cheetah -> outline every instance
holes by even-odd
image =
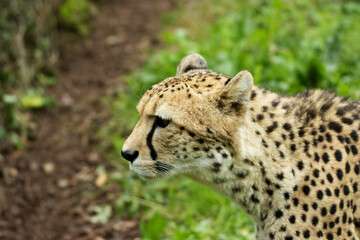
[[[229,198],[252,217],[256,225],[256,239],[329,239],[360,239],[360,195],[359,186],[360,162],[359,143],[360,119],[360,101],[351,101],[324,90],[309,90],[290,96],[274,93],[253,85],[253,76],[247,71],[242,71],[232,78],[225,75],[210,71],[204,58],[197,53],[182,58],[175,76],[166,79],[147,90],[136,107],[141,117],[122,148],[122,156],[130,162],[130,169],[145,179],[155,179],[180,174],[209,186]]]

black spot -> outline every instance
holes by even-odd
[[[248,159],[244,159],[244,163],[248,164],[249,165],[254,166],[255,164],[251,161]]]
[[[291,144],[290,147],[290,148],[293,153],[296,149],[296,145],[295,144]]]
[[[323,190],[318,190],[317,193],[317,197],[319,200],[323,199],[323,195],[324,195],[322,191]]]
[[[353,185],[353,189],[354,193],[358,191],[358,183],[354,183]]]
[[[351,125],[353,122],[353,120],[349,118],[342,118],[341,121],[346,124],[349,125]]]
[[[276,141],[275,144],[277,148],[282,144],[278,141]]]
[[[328,102],[326,103],[322,106],[321,106],[320,110],[321,110],[323,114],[331,108],[332,104],[332,102]]]
[[[291,236],[285,236],[285,240],[293,240],[293,237]]]
[[[335,214],[337,209],[336,204],[332,204],[330,210],[330,214],[334,215]]]
[[[319,178],[319,172],[321,172],[317,169],[314,169],[313,172],[313,176],[317,178]]]
[[[214,162],[213,164],[213,168],[211,170],[216,173],[220,171],[221,167],[221,163],[217,162]]]
[[[345,196],[349,195],[350,191],[349,187],[346,185],[344,185],[343,189],[344,195],[347,195]]]
[[[340,142],[343,143],[344,143],[344,138],[340,135],[337,136],[337,137]]]
[[[335,223],[332,221],[329,223],[329,227],[330,229],[334,228]]]
[[[278,127],[278,123],[276,121],[271,124],[273,125],[268,126],[266,130],[267,133],[271,133],[273,131]]]
[[[194,133],[189,131],[188,134],[192,137],[196,136],[195,135]]]
[[[279,209],[277,210],[276,210],[274,214],[277,219],[281,218],[283,216],[283,212]]]
[[[323,234],[321,230],[320,229],[317,233],[317,235],[319,238],[323,236]]]
[[[305,214],[302,214],[301,219],[304,221],[302,222],[306,222],[307,217],[306,216]]]
[[[310,187],[306,185],[305,184],[302,188],[303,191],[305,195],[309,195],[310,191]]]
[[[325,191],[325,192],[327,196],[331,196],[332,194],[330,189],[328,187]]]
[[[339,180],[342,180],[343,176],[343,171],[341,169],[337,169],[336,174]]]
[[[312,186],[316,186],[316,181],[315,180],[311,180],[311,184]]]
[[[355,171],[356,175],[359,175],[360,171],[360,167],[357,163],[354,168],[354,173]]]
[[[300,128],[299,133],[298,131],[299,137],[303,137],[305,133],[306,132],[302,129],[304,128]]]
[[[271,104],[273,107],[277,107],[279,103],[279,101],[277,100],[275,100],[271,102]]]
[[[232,187],[232,189],[231,189],[233,193],[236,193],[241,191],[241,187],[239,186],[234,186],[236,187]]]
[[[329,143],[333,141],[332,140],[331,134],[327,133],[325,135],[326,139]]]
[[[342,221],[344,225],[345,224],[347,220],[347,214],[345,211],[342,217]]]
[[[289,123],[285,123],[283,126],[283,127],[285,130],[290,131],[292,127]]]
[[[326,237],[327,237],[327,240],[333,240],[333,234],[332,233],[328,233]]]
[[[267,185],[271,185],[271,181],[267,178],[265,178],[265,182]]]
[[[327,179],[331,184],[333,182],[333,178],[331,174],[329,172],[327,175]]]
[[[358,153],[358,151],[355,145],[351,145],[350,147],[351,149],[351,153],[352,151],[353,155],[357,155]]]
[[[276,175],[277,179],[282,180],[284,179],[284,177],[283,173],[279,173]]]
[[[248,172],[244,171],[242,172],[237,172],[236,175],[238,178],[242,178],[242,179],[246,177],[248,174]]]
[[[328,153],[325,152],[322,156],[322,158],[325,164],[329,162],[329,157]]]
[[[327,210],[324,206],[321,210],[321,214],[322,216],[326,216],[327,214]]]
[[[287,192],[284,193],[284,197],[287,201],[290,197],[290,194]]]
[[[346,144],[345,149],[347,154],[349,154],[350,153],[350,149]]]
[[[258,114],[257,116],[257,120],[259,120],[259,121],[264,119],[264,115],[262,114]]]
[[[316,210],[318,206],[316,202],[315,201],[312,205],[312,207],[315,211]]]
[[[338,133],[340,133],[342,131],[342,127],[339,123],[335,122],[330,122],[328,125],[329,129],[333,130]]]
[[[232,163],[229,168],[230,172],[234,167],[234,163]]]
[[[337,230],[337,235],[340,236],[342,231],[341,227],[340,226]]]
[[[301,171],[304,167],[304,165],[302,161],[299,161],[297,164],[298,169]]]
[[[338,116],[342,116],[346,113],[344,109],[342,108],[338,108],[336,114]]]
[[[358,141],[358,137],[357,132],[353,130],[350,135],[352,139],[356,142]]]
[[[258,198],[257,199],[253,193],[251,196],[251,201],[255,203],[259,203],[260,202]]]
[[[309,230],[305,230],[303,233],[304,238],[309,238],[310,236],[310,231]]]
[[[350,164],[347,162],[346,161],[345,169],[346,173],[349,173],[351,170]]]
[[[295,137],[294,133],[292,132],[290,132],[289,137],[292,141]]]
[[[215,177],[214,179],[213,177],[213,182],[216,184],[220,184],[225,182],[226,180],[223,178]]]
[[[334,191],[335,195],[335,196],[339,197],[340,191],[337,187]]]
[[[309,209],[307,204],[303,204],[303,210],[307,212]]]
[[[299,202],[298,198],[293,198],[293,202],[294,206],[298,206]]]
[[[314,160],[317,162],[319,162],[320,158],[318,154],[316,152],[314,155]]]
[[[272,196],[273,194],[273,190],[269,189],[266,190],[266,191],[269,196]]]
[[[337,150],[335,152],[335,159],[340,162],[342,159],[342,155],[341,151]]]
[[[251,100],[255,100],[254,99],[256,96],[257,95],[255,91],[253,91],[255,90],[251,91]]]

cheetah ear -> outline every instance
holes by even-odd
[[[179,75],[187,72],[191,70],[204,69],[208,69],[206,61],[202,56],[196,53],[189,55],[184,57],[180,62],[177,68],[177,72],[176,75]]]
[[[251,95],[251,91],[253,86],[253,78],[250,72],[246,71],[242,71],[237,74],[237,75],[230,79],[229,79],[225,82],[225,86],[222,91],[222,96],[226,96],[226,98],[233,102],[249,101]]]

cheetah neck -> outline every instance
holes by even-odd
[[[289,199],[297,180],[300,176],[296,176],[293,170],[293,164],[288,156],[289,148],[284,142],[277,146],[279,140],[282,136],[276,130],[283,121],[285,111],[280,111],[271,105],[274,100],[281,98],[277,94],[268,92],[255,88],[252,92],[258,96],[248,104],[249,110],[243,122],[234,136],[233,145],[235,153],[231,159],[224,162],[221,170],[217,172],[215,178],[212,174],[198,172],[192,175],[192,178],[207,185],[209,185],[217,191],[227,196],[249,214],[253,217],[259,227],[264,226],[264,221],[270,222],[273,220],[268,218],[268,213],[270,209],[281,204],[285,200]],[[295,118],[289,118],[294,120],[288,124],[296,125]],[[262,116],[259,114],[266,114],[267,116]]]

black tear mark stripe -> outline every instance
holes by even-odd
[[[152,141],[153,135],[157,126],[158,126],[158,118],[156,118],[150,131],[148,135],[147,136],[147,146],[149,147],[150,151],[150,155],[153,160],[156,160],[157,158],[157,154],[152,144]]]

